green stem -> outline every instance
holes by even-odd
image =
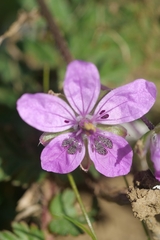
[[[94,231],[93,227],[89,218],[86,211],[81,198],[78,190],[73,177],[70,173],[68,174],[67,174],[70,184],[73,190],[74,191],[78,201],[83,214],[84,214],[84,216],[88,225],[89,228],[93,235],[92,239],[95,240],[97,240],[97,238]]]
[[[152,240],[150,238],[148,229],[144,221],[141,222],[141,223],[145,233],[147,237],[147,240]],[[129,188],[129,184],[127,179],[126,176],[123,176],[123,178],[127,188]]]
[[[123,176],[123,178],[127,187],[128,188],[129,188],[129,184],[127,180],[126,176]]]
[[[49,78],[50,70],[49,66],[45,65],[44,64],[43,73],[43,90],[46,94],[47,93],[49,89],[49,84],[50,86],[49,82]]]

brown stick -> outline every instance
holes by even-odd
[[[56,45],[62,56],[67,64],[71,62],[73,59],[73,58],[68,48],[67,44],[60,31],[55,21],[53,16],[51,14],[44,1],[42,0],[37,0],[38,5],[39,5],[42,16],[45,18],[49,28],[55,40]]]

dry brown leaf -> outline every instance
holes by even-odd
[[[0,36],[0,44],[5,40],[3,39],[9,38],[16,34],[22,27],[26,22],[34,19],[37,18],[38,14],[38,13],[37,9],[34,9],[30,12],[21,11],[18,15],[18,17],[16,21],[12,23],[10,27],[4,34]]]

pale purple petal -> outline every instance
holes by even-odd
[[[142,117],[142,116],[148,112],[155,102],[156,96],[156,88],[154,84],[154,83],[147,81],[143,79],[139,79],[128,84],[115,89],[110,92],[100,101],[95,110],[94,116],[95,114],[94,120],[99,123],[104,124],[117,124],[134,121],[135,120]]]
[[[36,94],[24,94],[17,102],[17,109],[20,116],[24,121],[33,127],[41,131],[48,132],[58,132],[63,131],[72,127],[74,122],[75,122],[75,115],[73,111],[67,103],[61,99],[55,96],[47,94],[42,93],[38,93]]]
[[[75,60],[68,65],[64,83],[64,92],[66,96],[67,99],[74,110],[79,114],[83,116],[84,116],[89,113],[93,108],[98,98],[100,91],[100,80],[99,73],[95,65],[91,63]]]
[[[133,152],[127,141],[122,137],[116,135],[109,132],[104,133],[103,131],[103,135],[112,141],[113,145],[112,149],[108,148],[107,151],[109,152],[105,155],[100,155],[94,148],[94,146],[93,139],[90,139],[89,146],[88,145],[89,150],[89,154],[91,159],[94,163],[96,169],[102,174],[108,177],[114,177],[118,176],[125,175],[129,172],[131,167],[132,161]]]
[[[151,138],[151,144],[150,148],[151,156],[151,161],[153,162],[154,168],[154,175],[156,179],[160,181],[160,134],[156,134],[156,132]]]
[[[80,164],[85,154],[85,148],[82,142],[78,139],[79,145],[81,148],[74,154],[68,154],[67,150],[68,149],[63,146],[63,141],[71,137],[71,133],[66,133],[68,134],[64,134],[60,135],[52,140],[44,149],[41,154],[41,165],[44,170],[51,172],[59,173],[63,174],[71,172],[77,168]]]

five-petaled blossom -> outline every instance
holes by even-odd
[[[67,173],[73,171],[80,165],[83,170],[87,171],[92,161],[97,170],[104,175],[110,177],[118,176],[127,174],[130,170],[133,152],[126,140],[121,136],[115,134],[116,124],[119,124],[133,121],[141,117],[148,112],[155,102],[156,94],[156,88],[154,84],[143,79],[139,79],[111,91],[106,95],[95,105],[99,97],[101,87],[99,73],[95,65],[91,63],[75,60],[68,65],[64,82],[64,92],[68,103],[59,97],[43,93],[31,94],[24,94],[17,102],[17,107],[19,114],[23,120],[36,129],[49,133],[56,133],[53,138],[48,141],[43,141],[47,135],[42,135],[39,142],[44,143],[45,147],[41,154],[41,164],[43,169],[49,171],[59,173]],[[105,125],[105,131],[100,127]]]

